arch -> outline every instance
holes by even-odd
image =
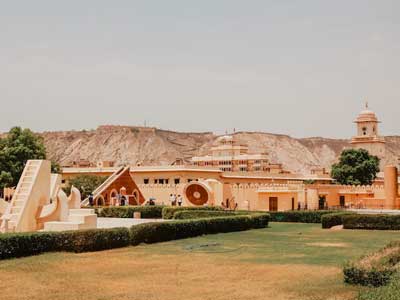
[[[112,189],[110,193],[109,192],[110,197],[108,198],[110,198],[109,202],[110,206],[115,206],[116,203],[113,203],[113,198],[117,198],[118,191],[116,189]]]
[[[136,189],[135,189],[132,194],[133,201],[136,202],[132,204],[136,205],[139,205],[139,191]]]
[[[105,205],[105,201],[103,196],[102,195],[98,196],[95,200],[95,205],[98,206],[103,206]]]

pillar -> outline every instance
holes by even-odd
[[[385,203],[384,201],[385,208],[390,209],[397,208],[396,202],[398,195],[398,171],[396,167],[394,166],[386,166],[384,172],[384,177],[385,199]]]

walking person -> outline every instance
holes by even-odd
[[[89,206],[91,206],[91,208],[94,204],[94,200],[92,192],[89,196],[88,201],[89,199]]]
[[[180,195],[179,194],[177,198],[178,206],[181,207],[182,206],[183,200],[182,196]]]

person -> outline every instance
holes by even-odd
[[[175,205],[175,199],[176,201],[175,195],[171,194],[170,195],[170,205],[173,206]]]
[[[89,198],[89,206],[91,206],[92,207],[94,203],[93,194],[92,193],[90,194],[88,200]]]
[[[180,195],[179,194],[177,198],[178,206],[182,206],[183,200],[182,196]]]
[[[121,206],[125,206],[126,201],[125,196],[122,195],[121,198]]]

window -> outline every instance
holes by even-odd
[[[180,184],[180,178],[175,178],[174,180],[174,184]]]
[[[154,179],[154,184],[158,184],[158,179]]]
[[[158,179],[159,184],[164,184],[164,179]]]
[[[368,134],[367,133],[367,129],[368,128],[364,127],[362,128],[363,134],[364,135]]]
[[[187,179],[188,184],[189,183],[193,181],[193,179]]]
[[[64,179],[62,179],[61,183],[64,184],[66,183],[66,180]]]
[[[165,179],[165,184],[169,184],[169,179]]]
[[[143,180],[144,184],[149,184],[149,181],[151,181],[147,178],[146,178]]]

